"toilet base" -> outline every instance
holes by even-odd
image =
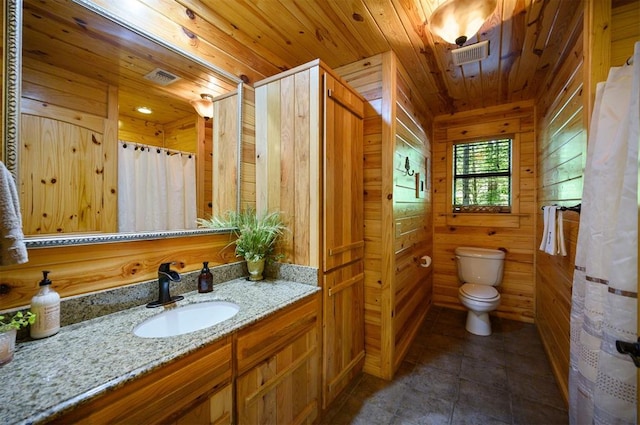
[[[492,334],[490,318],[487,312],[480,313],[469,310],[468,311],[465,329],[469,332],[476,335],[483,336],[488,336]]]

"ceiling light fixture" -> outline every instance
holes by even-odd
[[[484,23],[496,8],[497,0],[445,0],[434,10],[429,20],[429,25],[432,32],[450,44],[456,44],[461,47],[478,32]]]
[[[147,115],[152,114],[153,110],[145,106],[141,106],[136,108],[136,111],[140,113],[145,114]]]
[[[200,95],[202,99],[194,100],[190,101],[190,104],[195,108],[196,112],[206,120],[212,117],[213,113],[213,96],[204,93]]]

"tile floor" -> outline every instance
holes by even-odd
[[[329,425],[348,424],[377,425],[390,424],[422,425],[427,424],[545,424],[569,424],[566,407],[551,370],[536,329],[534,325],[492,317],[493,334],[488,337],[475,336],[464,330],[466,312],[456,310],[432,307],[401,367],[391,382],[363,374],[338,398],[320,423]]]

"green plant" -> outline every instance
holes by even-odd
[[[19,311],[12,316],[4,316],[0,315],[0,332],[6,332],[13,329],[19,330],[19,329],[35,322],[36,315],[28,310],[25,314]]]
[[[229,211],[221,217],[214,216],[209,219],[198,218],[198,225],[202,228],[223,228],[227,227],[232,228],[237,239],[229,243],[236,245],[235,252],[236,256],[243,257],[248,261],[258,261],[261,259],[268,259],[272,257],[280,257],[273,255],[277,241],[286,229],[280,213],[276,212],[267,213],[259,215],[252,209],[247,209],[239,212]]]

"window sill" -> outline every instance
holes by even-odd
[[[495,227],[516,228],[520,227],[520,218],[529,216],[532,214],[512,213],[471,213],[457,212],[455,213],[441,213],[438,215],[446,217],[446,224],[452,226],[488,227]]]

